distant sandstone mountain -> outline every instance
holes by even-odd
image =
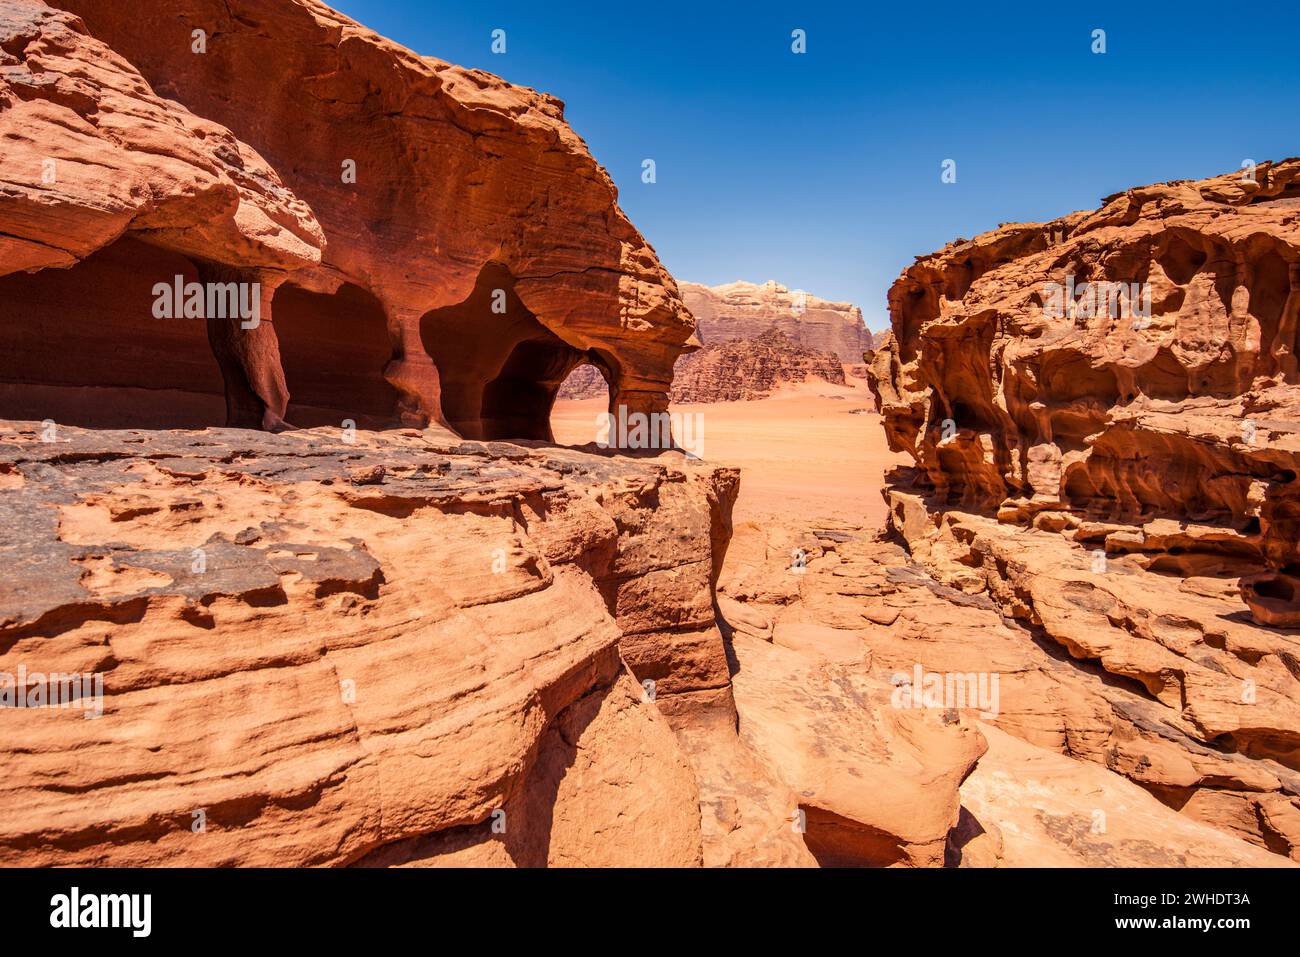
[[[763,399],[781,384],[803,382],[815,377],[836,384],[845,384],[845,365],[835,353],[806,349],[795,342],[773,325],[754,337],[709,344],[697,352],[680,357],[675,366],[671,400],[675,402],[719,402]],[[561,388],[558,397],[562,399],[582,399],[607,396],[609,386],[595,365],[583,365],[574,370]]]
[[[575,400],[606,396],[608,392],[608,383],[595,365],[584,364],[575,368],[561,386],[557,394],[557,400]]]
[[[812,350],[834,352],[844,362],[861,363],[863,352],[873,347],[871,334],[864,324],[861,310],[851,303],[829,301],[810,294],[795,291],[770,280],[760,285],[742,281],[711,287],[688,282],[679,282],[681,296],[698,321],[698,334],[705,344],[757,336],[774,325],[797,344]]]
[[[838,355],[833,352],[808,349],[796,343],[775,325],[753,337],[709,344],[697,352],[682,356],[676,364],[671,400],[675,402],[705,403],[750,400],[764,398],[783,383],[796,383],[818,378],[837,384],[845,384],[844,367]]]
[[[801,351],[785,360],[771,354],[772,342],[768,341],[743,360],[744,351],[728,353],[733,364],[753,363],[767,370],[764,375],[783,381],[801,381],[805,376],[798,370],[816,368],[825,371],[809,373],[824,378],[835,375],[819,356],[813,361],[808,355],[831,353],[842,363],[862,367],[864,353],[878,346],[885,333],[872,334],[865,326],[860,308],[850,303],[829,301],[809,294],[801,294],[771,280],[760,285],[742,281],[711,287],[689,282],[679,282],[680,294],[697,321],[698,335],[706,346],[741,340],[757,340],[774,328],[784,335],[786,343]],[[596,367],[587,365],[577,368],[559,390],[560,399],[583,399],[607,395],[608,386]],[[680,398],[681,389],[675,385],[672,396],[675,401],[729,401],[745,398],[762,398],[769,390],[741,382],[725,388],[720,385],[702,385],[695,380],[687,389],[693,395],[728,395],[732,398]],[[681,382],[684,371],[692,366],[683,355],[675,367],[675,382]],[[843,369],[829,380],[843,383]]]

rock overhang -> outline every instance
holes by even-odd
[[[188,281],[258,283],[265,330],[246,337],[211,328],[225,386],[226,424],[272,429],[294,424],[293,395],[320,392],[317,379],[287,382],[273,314],[279,289],[330,297],[347,288],[374,301],[374,316],[355,331],[368,342],[360,386],[371,401],[389,389],[383,415],[367,400],[351,420],[434,427],[449,425],[442,390],[443,369],[461,372],[454,351],[431,346],[426,332],[430,315],[458,314],[452,334],[487,336],[511,347],[480,359],[479,390],[514,361],[514,374],[483,395],[459,392],[453,402],[481,406],[458,417],[473,438],[549,438],[548,407],[567,372],[584,361],[598,364],[611,381],[611,403],[637,411],[663,411],[676,355],[691,348],[694,322],[655,253],[618,208],[613,183],[565,121],[559,99],[413,53],[312,0],[260,0],[235,4],[194,0],[178,11],[99,3],[10,0],[3,8],[9,33],[59,53],[40,59],[42,82],[32,83],[26,62],[6,63],[5,94],[27,110],[44,90],[45,109],[83,126],[79,141],[58,148],[60,124],[24,124],[40,134],[20,136],[30,157],[20,181],[4,195],[15,270],[75,266],[126,237],[164,248],[187,260],[154,271],[185,273]],[[320,300],[317,327],[296,323],[308,340],[348,337],[345,302]],[[481,310],[473,301],[489,277],[489,294],[508,292],[514,312],[505,322],[490,296]],[[39,183],[47,153],[56,163],[55,183]],[[18,278],[6,290],[11,301],[29,294]],[[546,342],[553,355],[539,364],[528,356]],[[126,279],[111,271],[93,281],[118,286]],[[125,197],[107,205],[94,199],[96,190]],[[35,216],[53,198],[62,213]]]

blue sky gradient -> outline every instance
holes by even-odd
[[[618,3],[400,0],[326,0],[349,16],[419,52],[489,71],[564,99],[567,118],[619,186],[621,204],[677,278],[706,283],[773,279],[824,297],[857,302],[873,330],[886,326],[886,289],[913,257],[1010,221],[1040,220],[1096,205],[1100,197],[1134,185],[1227,172],[1243,162],[1300,155],[1300,18],[1233,4],[946,4],[733,3],[681,2]],[[792,54],[790,33],[807,30],[807,54]],[[491,53],[491,32],[507,30],[507,53]],[[941,183],[941,162],[957,160],[957,183]],[[1107,53],[1091,53],[1094,28],[1106,29]],[[644,158],[656,160],[657,183],[640,182]]]

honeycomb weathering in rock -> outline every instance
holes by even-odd
[[[1143,730],[1178,746],[1166,757],[1151,746],[1128,758],[1119,746],[1087,755],[1145,787],[1169,806],[1294,858],[1300,848],[1296,774],[1300,767],[1300,695],[1293,631],[1300,623],[1296,527],[1300,510],[1300,386],[1295,355],[1300,292],[1300,160],[1291,159],[1241,173],[1134,189],[1107,199],[1101,208],[1042,224],[1011,224],[915,261],[889,291],[893,334],[867,360],[890,446],[917,462],[886,477],[890,520],[917,559],[943,582],[965,594],[986,596],[1004,614],[1139,691],[1149,710]],[[1083,284],[1094,291],[1123,288],[1140,294],[1098,308]],[[1089,746],[1072,742],[1071,753],[1088,754]]]
[[[92,425],[234,425],[275,428],[352,420],[362,425],[449,423],[469,437],[547,438],[549,405],[568,371],[582,361],[600,363],[612,381],[611,401],[644,411],[664,409],[675,357],[692,346],[693,321],[654,252],[618,208],[612,181],[565,122],[558,99],[415,54],[312,0],[193,0],[164,4],[0,0],[0,132],[8,145],[0,191],[0,251],[4,252],[7,364],[1,369],[3,412]],[[259,284],[260,326],[236,329],[227,321],[154,320],[152,289],[177,277],[186,282]],[[116,356],[88,355],[77,322],[93,325]],[[55,281],[40,271],[66,267]],[[61,322],[75,304],[79,319]]]
[[[1083,517],[1128,523],[1171,517],[1220,528],[1193,547],[1257,559],[1276,569],[1297,560],[1297,423],[1300,419],[1300,378],[1295,357],[1300,300],[1300,159],[1261,165],[1251,181],[1247,173],[1137,188],[1108,199],[1101,208],[1042,224],[1013,224],[916,260],[889,291],[893,337],[872,357],[871,376],[892,448],[914,456],[921,480],[944,502],[1028,519],[1058,509]],[[1148,284],[1151,308],[1091,308],[1082,293],[1073,316],[1053,308],[1053,284]]]

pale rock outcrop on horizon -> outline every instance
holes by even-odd
[[[765,398],[773,387],[753,385],[753,377],[766,383],[804,381],[813,367],[813,376],[842,384],[844,370],[829,370],[836,361],[851,370],[861,371],[863,352],[871,349],[876,339],[864,325],[861,310],[851,303],[829,301],[810,294],[793,291],[771,279],[761,285],[740,281],[712,287],[685,281],[679,284],[683,300],[697,321],[697,336],[716,357],[707,361],[692,352],[679,357],[674,374],[673,401],[696,402],[751,400]],[[595,367],[577,367],[562,386],[558,397],[565,399],[584,399],[608,395],[608,383]],[[721,355],[731,374],[739,376],[742,369],[751,374],[732,382],[700,383],[701,365],[718,366]],[[782,342],[769,337],[774,330],[791,344],[774,351]],[[827,353],[834,355],[833,361],[819,357]]]
[[[679,284],[683,300],[696,319],[701,340],[707,345],[737,339],[755,338],[774,326],[798,345],[814,351],[833,352],[845,363],[857,363],[864,351],[871,348],[872,337],[864,322],[861,310],[851,303],[830,301],[800,290],[792,290],[772,279],[761,284],[739,281],[711,287],[686,281]]]
[[[804,383],[814,379],[840,385],[845,385],[844,367],[835,353],[809,349],[794,342],[775,325],[755,337],[706,344],[701,350],[682,357],[677,364],[671,394],[672,402],[701,403],[744,401],[765,398],[783,385]]]

